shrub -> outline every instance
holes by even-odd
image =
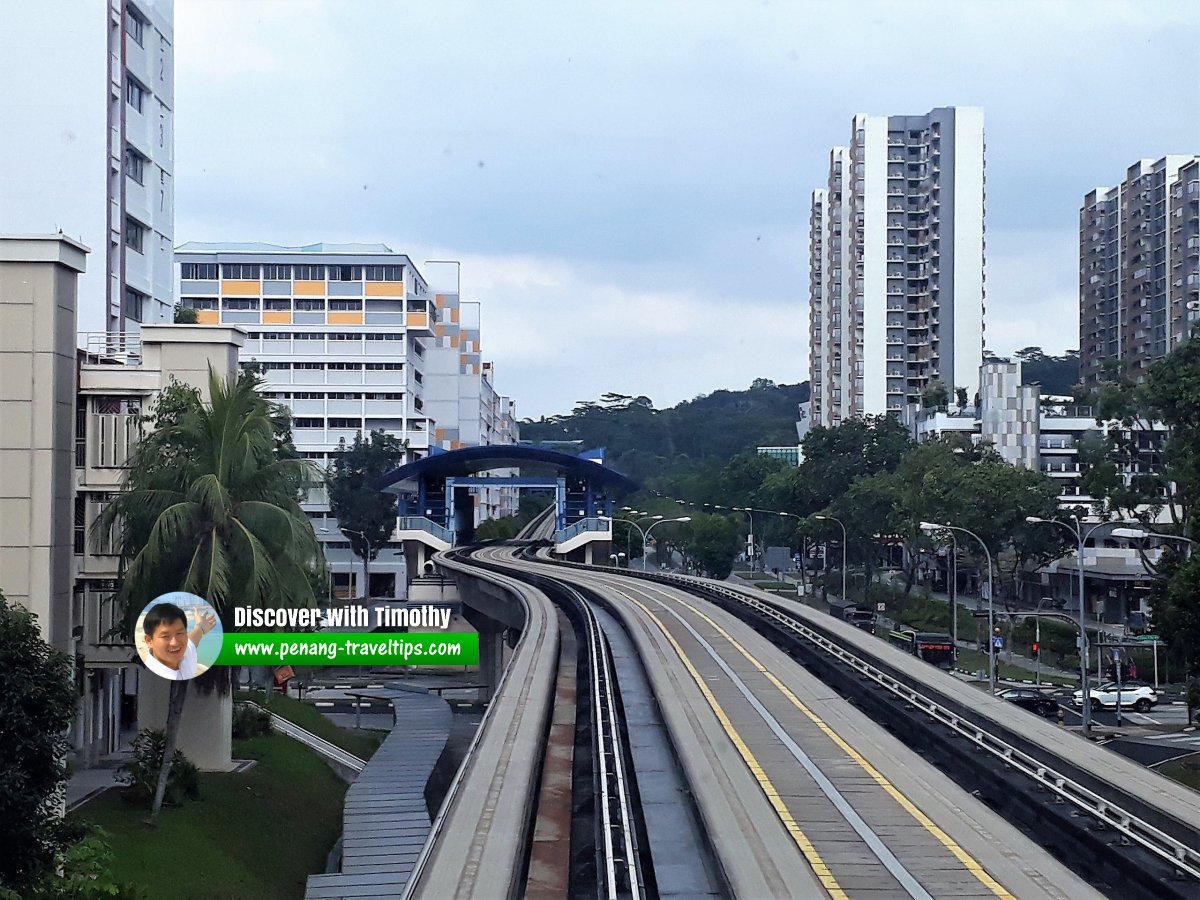
[[[153,800],[165,749],[165,733],[160,730],[145,729],[139,732],[133,743],[133,759],[118,769],[118,780],[134,789],[131,793],[148,804]],[[174,754],[163,803],[179,806],[184,800],[199,799],[199,769],[177,749]]]
[[[232,725],[232,736],[237,739],[246,739],[271,733],[271,714],[255,705],[247,702],[234,703]]]

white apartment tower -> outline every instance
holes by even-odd
[[[64,233],[92,248],[88,268],[79,281],[79,320],[83,332],[137,332],[140,323],[171,322],[173,301],[173,0],[66,0],[62,2],[22,4],[20,17],[6,16],[4,45],[0,57],[0,83],[13,87],[0,92],[0,117],[5,134],[21,138],[0,141],[0,233]]]
[[[832,427],[858,414],[898,414],[934,380],[976,393],[984,343],[984,142],[982,109],[946,106],[922,116],[854,116],[850,145],[831,150],[827,187],[813,192],[810,222],[810,418],[813,423]]]

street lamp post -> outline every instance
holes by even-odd
[[[363,558],[364,562],[364,568],[365,592],[363,596],[368,599],[370,598],[370,568],[371,544],[369,538],[363,533],[357,530],[344,528],[339,526],[339,530],[347,535],[352,534],[358,535],[363,541],[366,546],[366,553]],[[330,533],[329,528],[320,528],[321,533]]]
[[[994,585],[991,556],[987,545],[978,535],[966,528],[927,522],[921,522],[920,529],[928,534],[941,530],[960,531],[976,539],[984,549],[988,567],[988,660],[989,692],[994,696],[996,684],[995,664],[994,615]]]
[[[824,521],[829,520],[837,522],[843,531],[842,556],[842,587],[841,598],[842,602],[847,602],[846,587],[847,555],[847,548],[848,538],[846,528],[843,522],[836,517],[816,514],[811,517],[819,521]]]
[[[756,553],[755,554],[756,547],[754,522],[751,508],[747,507],[731,507],[736,511],[742,511],[746,513],[750,522],[751,572],[756,571],[755,559]]]
[[[1085,535],[1082,529],[1082,523],[1077,515],[1071,515],[1077,524],[1073,526],[1062,520],[1032,516],[1026,517],[1026,522],[1032,524],[1058,524],[1070,531],[1076,538],[1078,547],[1077,564],[1079,601],[1078,620],[1080,635],[1081,709],[1082,727],[1085,735],[1090,734],[1091,722],[1091,714],[1090,691],[1088,679],[1088,660],[1090,656],[1085,625],[1085,582],[1083,566],[1085,542],[1096,530],[1110,523],[1102,522],[1092,527]]]
[[[647,527],[643,533],[643,570],[645,570],[648,550],[648,538],[654,527],[670,522],[690,522],[692,518],[687,516],[668,519],[665,519],[660,516],[656,516],[657,521]]]

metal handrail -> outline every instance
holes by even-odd
[[[447,543],[453,544],[453,533],[447,528],[425,517],[415,516],[407,517],[399,517],[397,521],[397,529],[401,531],[408,530],[417,530],[429,533]]]
[[[114,332],[83,332],[78,334],[78,339],[87,355],[131,365],[141,364],[142,359],[142,340],[140,335]]]
[[[612,520],[593,517],[589,517],[577,521],[555,532],[555,543],[561,543],[583,532],[596,531],[611,531],[612,525]]]

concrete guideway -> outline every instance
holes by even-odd
[[[876,892],[912,896],[1088,897],[1098,895],[1074,874],[831,691],[738,619],[690,595],[621,578],[616,586],[592,575],[594,586],[617,593],[624,617],[656,666],[649,666],[661,700],[667,691],[686,705],[683,717],[667,717],[671,727],[683,726],[679,746],[723,863],[738,896],[870,896]],[[741,804],[751,827],[734,830],[718,808]],[[802,870],[804,877],[781,873],[786,860]]]
[[[541,591],[505,576],[472,568],[447,557],[438,557],[439,566],[456,571],[469,570],[470,577],[488,581],[510,593],[525,611],[525,625],[485,716],[435,820],[430,836],[404,890],[379,895],[438,899],[446,897],[479,898],[520,895],[521,861],[527,852],[528,824],[538,788],[538,777],[555,685],[560,632],[554,605]]]

